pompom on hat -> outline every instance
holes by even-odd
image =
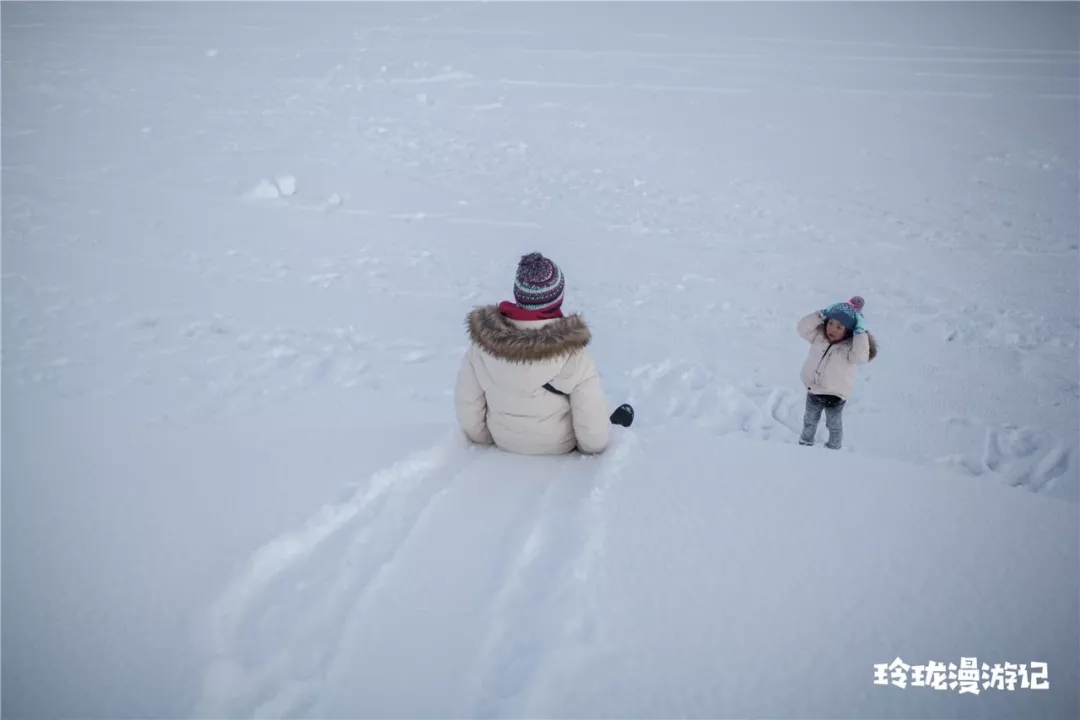
[[[565,281],[562,271],[555,263],[537,251],[523,256],[519,261],[514,286],[514,299],[521,309],[537,312],[551,312],[559,309],[564,299]]]

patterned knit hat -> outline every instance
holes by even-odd
[[[563,274],[558,266],[538,252],[533,252],[522,257],[518,265],[514,288],[514,298],[519,307],[527,310],[545,312],[557,309],[563,303],[565,286]]]
[[[849,301],[832,305],[826,312],[826,320],[832,319],[839,323],[849,331],[853,331],[857,325],[857,314],[864,306],[865,302],[863,298],[859,296],[854,296]]]

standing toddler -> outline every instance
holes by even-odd
[[[864,305],[864,299],[856,295],[846,302],[837,303],[823,310],[816,311],[802,318],[797,325],[798,334],[810,343],[810,349],[802,368],[801,377],[807,393],[803,427],[799,443],[808,446],[813,445],[821,414],[825,413],[825,424],[829,434],[825,447],[831,449],[840,449],[843,436],[842,411],[853,389],[857,366],[873,360],[877,353],[876,342],[870,333],[866,332],[861,311]]]

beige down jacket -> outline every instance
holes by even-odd
[[[458,422],[465,433],[474,443],[491,444],[513,453],[536,455],[568,453],[576,448],[584,453],[600,453],[606,448],[611,430],[607,404],[594,361],[586,348],[591,339],[591,334],[581,315],[572,314],[562,318],[524,321],[508,318],[494,305],[476,308],[467,315],[466,326],[472,343],[461,364],[456,383],[454,401]],[[553,393],[543,387],[547,383],[565,395]]]
[[[868,331],[831,344],[825,334],[824,321],[817,311],[803,317],[797,324],[797,333],[810,343],[810,348],[801,370],[801,380],[810,394],[833,395],[847,400],[852,394],[858,365],[867,363],[876,357],[877,351],[876,341]]]

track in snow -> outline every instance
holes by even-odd
[[[530,702],[545,689],[545,658],[554,648],[589,647],[602,620],[589,594],[589,583],[604,549],[604,499],[634,450],[634,435],[623,434],[603,458],[570,457],[531,463],[491,450],[466,449],[455,432],[450,438],[376,474],[343,503],[323,508],[301,531],[273,540],[254,554],[247,571],[228,588],[204,619],[201,641],[210,658],[196,715],[204,717],[375,715],[408,711],[427,715],[452,712],[485,717],[527,712]],[[421,665],[440,686],[414,698],[408,690],[408,668]],[[500,467],[513,476],[492,485]],[[445,576],[445,567],[458,568],[454,577]]]

